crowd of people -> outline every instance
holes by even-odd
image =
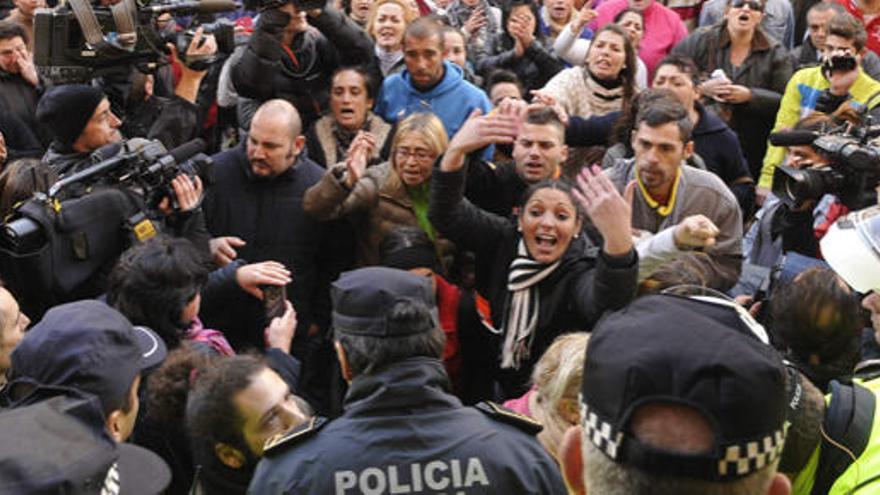
[[[0,432],[0,493],[337,494],[433,493],[542,494],[866,494],[880,491],[880,293],[880,158],[873,121],[880,113],[878,0],[362,0],[253,2],[221,14],[138,14],[138,33],[153,32],[169,45],[144,60],[124,57],[126,2],[0,0]],[[104,10],[119,32],[102,25],[104,42],[79,48],[119,62],[92,65],[80,81],[61,80],[59,67],[39,65],[60,41],[40,20],[52,7],[72,24],[90,9]],[[205,153],[184,164],[183,152],[195,147]]]

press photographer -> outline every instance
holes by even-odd
[[[303,129],[307,129],[328,108],[332,74],[340,66],[367,64],[378,82],[382,78],[376,65],[373,44],[364,31],[343,13],[319,0],[261,0],[258,6],[262,11],[248,45],[232,72],[232,80],[238,95],[263,102],[275,98],[285,99],[294,105],[302,118]],[[242,128],[249,127],[249,122],[240,122]]]
[[[880,112],[880,84],[865,73],[860,65],[865,49],[867,35],[862,22],[846,12],[834,16],[828,23],[824,46],[818,47],[822,54],[822,62],[820,66],[805,68],[797,71],[788,82],[780,106],[773,129],[774,133],[791,129],[799,119],[810,114],[813,110],[831,114],[844,104],[860,111],[866,109],[872,113]],[[786,150],[779,146],[769,146],[765,156],[757,191],[759,205],[771,190],[775,168],[782,164]]]

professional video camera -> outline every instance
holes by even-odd
[[[198,138],[168,152],[160,142],[137,138],[98,150],[93,156],[92,165],[55,183],[47,193],[38,193],[20,205],[0,227],[0,273],[7,284],[30,314],[38,315],[52,305],[71,300],[99,295],[102,289],[96,282],[96,274],[107,271],[122,252],[134,242],[142,242],[155,235],[160,229],[153,221],[161,215],[156,209],[163,198],[175,198],[170,182],[181,173],[194,177],[198,174],[206,183],[212,160],[202,153],[205,143]]]
[[[850,123],[819,132],[800,130],[777,132],[770,136],[770,143],[777,146],[810,145],[829,160],[832,164],[820,168],[798,169],[787,166],[778,166],[774,172],[773,193],[785,204],[791,208],[798,207],[808,200],[817,200],[827,193],[835,194],[851,210],[863,208],[878,203],[875,188],[880,182],[880,144],[875,144],[872,140],[880,135],[880,125],[874,125],[853,127]]]
[[[164,39],[155,28],[155,19],[162,14],[185,15],[231,11],[237,8],[234,0],[174,1],[149,5],[139,5],[133,0],[124,0],[111,6],[94,6],[87,0],[70,0],[65,5],[52,9],[37,9],[34,22],[34,61],[42,75],[57,84],[87,81],[92,78],[134,67],[149,74],[168,62],[164,44],[170,41],[177,44],[179,53],[183,56],[188,42],[181,50],[179,40]],[[205,32],[216,35],[219,53],[230,54],[234,48],[233,25],[229,23],[213,23],[205,26]],[[186,40],[187,33],[179,37]]]

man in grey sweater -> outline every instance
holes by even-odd
[[[640,261],[639,278],[643,279],[649,276],[661,265],[674,259],[683,252],[696,249],[703,250],[708,256],[712,271],[718,277],[712,288],[727,289],[737,281],[741,266],[742,217],[736,199],[726,185],[714,174],[685,165],[685,161],[693,151],[691,132],[693,127],[684,108],[675,100],[664,98],[641,110],[637,116],[632,141],[635,157],[618,161],[607,173],[620,192],[632,188],[632,225]]]

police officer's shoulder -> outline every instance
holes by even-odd
[[[276,455],[289,447],[300,443],[313,436],[330,421],[326,417],[316,416],[288,431],[277,434],[269,438],[264,444],[264,455],[269,456]]]
[[[527,416],[518,413],[491,401],[484,401],[473,406],[478,410],[493,420],[511,425],[534,436],[544,428],[541,423]]]

